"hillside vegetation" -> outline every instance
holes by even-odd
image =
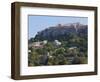
[[[87,40],[88,32],[88,27],[87,25],[83,25],[78,23],[74,23],[74,24],[67,25],[63,25],[59,24],[57,26],[53,26],[45,29],[37,33],[35,37],[30,38],[28,42],[29,47],[28,50],[29,50],[28,55],[28,65],[30,66],[34,66],[51,65],[64,65],[81,64],[85,64],[89,63],[87,61],[88,56],[87,52],[88,38]]]

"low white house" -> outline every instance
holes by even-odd
[[[44,39],[43,44],[47,44],[47,40],[45,40]]]
[[[69,50],[72,50],[78,48],[76,47],[70,47]]]
[[[33,46],[40,46],[40,43],[42,42],[35,42],[34,41]]]
[[[29,47],[42,48],[43,48],[44,45],[47,44],[47,40],[42,41],[34,42],[30,44],[29,43]]]
[[[28,50],[29,54],[31,51],[32,50]]]
[[[57,40],[54,41],[55,45],[59,46],[60,44],[61,46],[61,42]]]

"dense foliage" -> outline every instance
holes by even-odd
[[[32,45],[33,46],[29,46],[30,53],[29,51],[28,54],[28,65],[30,66],[34,66],[51,65],[62,65],[69,64],[67,65],[76,64],[84,64],[88,63],[87,61],[88,57],[87,52],[87,33],[88,35],[87,30],[87,25],[82,25],[84,26],[76,26],[78,27],[77,30],[73,27],[75,26],[65,27],[66,26],[62,27],[51,27],[46,29],[42,31],[37,33],[37,35],[33,38],[29,39],[29,45],[33,44]],[[39,42],[43,42],[45,40],[48,42],[45,44],[41,43],[42,47],[34,47],[33,43]],[[57,40],[62,44],[57,45],[57,43],[55,43],[55,40]]]

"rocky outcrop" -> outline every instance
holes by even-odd
[[[80,37],[87,37],[88,31],[87,27],[89,27],[87,25],[83,25],[78,23],[79,24],[75,23],[77,24],[73,23],[75,24],[65,25],[59,25],[47,28],[37,33],[34,39],[37,40],[41,40],[39,41],[44,40],[52,41],[57,40],[66,40],[70,38],[71,38],[72,35],[76,35]]]

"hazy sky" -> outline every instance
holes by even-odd
[[[51,26],[55,26],[59,24],[63,24],[72,23],[80,22],[82,24],[86,24],[84,25],[88,24],[88,18],[86,17],[73,17],[67,16],[69,17],[65,16],[67,17],[63,16],[45,16],[33,15],[29,15],[28,18],[28,28],[29,32],[28,30],[29,36],[28,34],[29,37],[28,38],[34,37],[37,33],[38,32],[42,30]]]

